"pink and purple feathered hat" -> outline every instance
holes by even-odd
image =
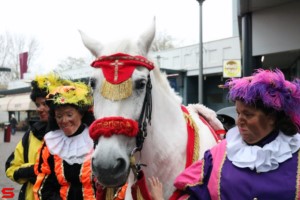
[[[296,79],[291,82],[285,79],[284,75],[279,69],[271,70],[257,69],[255,73],[254,72],[252,76],[240,78],[233,78],[226,81],[224,87],[229,89],[228,98],[233,101],[241,100],[247,104],[253,105],[258,101],[260,101],[267,107],[273,108],[278,111],[283,111],[286,115],[290,117],[293,122],[297,127],[299,132],[300,128],[300,79]]]

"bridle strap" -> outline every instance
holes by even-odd
[[[136,137],[136,146],[138,151],[140,151],[142,150],[144,141],[147,136],[147,125],[148,123],[151,124],[152,105],[152,97],[151,93],[152,89],[152,85],[150,75],[148,75],[148,80],[146,86],[146,92],[142,109],[140,117],[138,122],[139,126],[139,131]]]
[[[138,126],[139,124],[139,129],[138,133],[136,137],[136,148],[131,152],[130,157],[130,166],[133,172],[136,181],[141,171],[141,167],[146,165],[139,162],[137,163],[136,164],[134,154],[139,151],[140,153],[142,149],[144,141],[147,136],[147,123],[151,124],[152,106],[152,97],[151,93],[152,87],[150,76],[149,74],[148,76],[148,80],[146,86],[146,92],[140,117],[139,116]]]

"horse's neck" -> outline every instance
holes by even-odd
[[[169,194],[173,189],[173,182],[175,178],[185,167],[187,134],[186,123],[180,106],[181,106],[180,102],[172,100],[171,98],[163,92],[155,89],[153,85],[153,99],[152,116],[151,125],[148,126],[148,135],[145,141],[142,153],[142,160],[147,166],[144,170],[146,176],[157,176],[162,182],[167,193]]]

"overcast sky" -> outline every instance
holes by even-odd
[[[0,33],[7,31],[14,33],[21,33],[28,36],[37,38],[40,42],[42,50],[40,58],[30,69],[30,71],[38,71],[42,69],[48,71],[56,66],[60,60],[69,56],[76,57],[85,57],[88,53],[81,41],[78,29],[80,29],[96,39],[106,40],[105,41],[123,37],[123,35],[137,37],[151,22],[154,16],[156,17],[156,24],[157,32],[164,32],[174,38],[183,46],[199,43],[199,3],[195,0],[53,0],[49,1],[41,0],[0,0]],[[203,42],[211,41],[232,36],[232,4],[231,0],[206,0],[203,4]]]

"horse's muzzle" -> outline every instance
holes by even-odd
[[[100,184],[106,187],[119,187],[123,185],[127,182],[127,180],[129,173],[130,168],[126,166],[126,161],[122,158],[118,158],[120,159],[116,159],[114,163],[105,167],[103,165],[96,163],[94,159],[92,159],[92,167],[93,173],[97,178]]]

